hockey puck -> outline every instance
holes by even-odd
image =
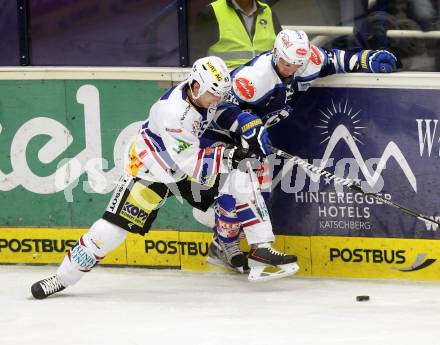
[[[356,301],[360,302],[363,301],[369,301],[370,299],[371,298],[367,295],[359,295],[361,296],[356,296]]]

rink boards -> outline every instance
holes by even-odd
[[[186,76],[187,69],[107,68],[0,68],[0,150],[5,153],[0,161],[0,263],[55,264],[61,262],[65,252],[74,244],[87,227],[102,215],[123,165],[124,148],[147,116],[147,110],[166,89]],[[366,187],[384,189],[384,197],[440,220],[440,180],[437,175],[440,155],[440,89],[439,76],[435,73],[399,73],[387,75],[362,74],[333,76],[319,80],[298,105],[296,115],[270,130],[273,144],[286,151],[301,156],[318,165],[326,162],[326,167],[335,174],[363,181]],[[275,171],[272,209],[277,248],[299,256],[300,275],[343,277],[440,280],[437,260],[440,234],[438,227],[428,222],[421,222],[381,203],[355,193],[337,190],[335,185],[286,164]],[[155,230],[145,237],[129,235],[127,241],[103,260],[102,264],[173,268],[185,270],[219,270],[206,263],[208,244],[212,235],[207,228],[193,217],[191,207],[173,198],[162,207],[154,226]]]
[[[289,236],[277,235],[274,247],[278,249],[298,256],[300,268],[299,275],[306,276],[346,277],[359,278],[384,278],[414,280],[440,280],[440,269],[438,259],[440,251],[436,240],[344,237],[314,236]],[[202,232],[181,232],[173,230],[155,230],[143,237],[138,235],[130,234],[125,242],[100,262],[107,265],[158,267],[187,270],[216,271],[222,270],[206,262],[208,246],[213,234]],[[61,262],[67,251],[87,229],[21,228],[2,228],[0,232],[0,263],[56,264]],[[242,250],[247,251],[247,245],[242,240]]]

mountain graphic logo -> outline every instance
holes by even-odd
[[[391,157],[397,162],[413,190],[417,193],[417,183],[416,178],[404,155],[396,143],[391,141],[387,144],[382,154],[377,160],[375,168],[367,166],[366,162],[359,149],[358,145],[364,145],[364,140],[362,131],[368,127],[362,125],[361,110],[353,110],[347,99],[344,105],[341,101],[337,106],[333,100],[331,106],[319,110],[322,116],[319,124],[313,127],[320,129],[323,137],[319,144],[326,145],[324,153],[319,164],[314,164],[321,169],[325,169],[327,164],[333,153],[337,144],[341,141],[345,142],[350,150],[364,177],[369,186],[373,188],[379,180],[383,171],[386,167],[388,161]],[[280,171],[273,179],[272,190],[278,185],[285,176],[289,174],[295,163],[289,160]],[[312,173],[305,171],[313,179],[322,177],[320,175],[313,177]]]
[[[325,168],[327,162],[330,158],[337,144],[342,140],[346,142],[366,180],[370,187],[374,187],[381,176],[382,171],[384,170],[389,159],[393,157],[401,168],[413,190],[417,193],[417,183],[416,178],[406,159],[396,143],[390,141],[385,148],[381,156],[377,162],[376,169],[368,168],[362,155],[358,147],[357,143],[362,145],[365,143],[361,140],[363,135],[362,130],[368,128],[361,125],[360,110],[354,111],[347,100],[343,106],[341,102],[336,106],[332,98],[332,106],[319,110],[323,117],[320,120],[320,124],[313,127],[323,129],[321,133],[324,137],[320,144],[326,143],[327,145],[320,164],[319,168]],[[334,129],[330,135],[332,127]]]

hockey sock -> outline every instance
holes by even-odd
[[[220,193],[232,195],[236,203],[236,214],[246,235],[247,240],[249,244],[273,242],[275,238],[272,229],[271,221],[262,219],[256,213],[254,192],[256,193],[260,193],[258,190],[254,191],[248,174],[238,170],[233,170],[227,177],[226,181],[220,189]]]
[[[240,223],[238,219],[237,215],[235,211],[235,200],[232,196],[227,194],[219,195],[215,209],[215,224],[214,231],[223,242],[228,243],[232,242],[238,239],[240,232]]]
[[[79,281],[83,275],[94,267],[104,258],[106,254],[110,252],[121,244],[125,239],[127,235],[127,231],[103,219],[100,219],[95,222],[87,233],[83,235],[80,239],[67,253],[62,263],[57,271],[57,275],[61,283],[65,286],[72,285]]]

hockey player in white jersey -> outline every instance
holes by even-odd
[[[232,91],[228,100],[219,109],[220,114],[215,122],[219,127],[235,133],[248,144],[251,150],[267,156],[270,152],[269,146],[270,141],[264,128],[274,124],[294,113],[294,103],[298,96],[309,88],[315,79],[337,73],[357,72],[378,73],[388,73],[396,70],[398,61],[394,55],[387,51],[359,50],[344,51],[336,49],[329,50],[312,45],[304,31],[283,30],[277,35],[273,50],[262,54],[232,72]],[[235,204],[233,196],[221,194],[215,207],[215,224],[214,228],[216,235],[211,245],[208,260],[214,263],[220,259],[231,267],[243,271],[238,265],[246,266],[245,258],[239,249],[238,231],[233,233],[224,231],[225,224],[238,228],[247,226],[242,221],[240,205]],[[267,169],[262,172],[263,189],[270,183]],[[255,254],[252,248],[248,257],[252,261]],[[200,212],[195,214],[202,218]],[[266,198],[269,193],[264,193]]]
[[[212,205],[219,192],[233,196],[239,205],[251,205],[254,196],[248,185],[251,183],[248,173],[242,167],[246,167],[258,157],[247,150],[236,146],[222,146],[201,148],[199,138],[215,116],[217,107],[231,87],[230,75],[224,62],[216,57],[207,57],[197,60],[194,64],[188,79],[168,91],[151,107],[149,117],[142,126],[130,147],[125,173],[120,180],[101,219],[95,222],[91,227],[68,252],[55,275],[32,284],[31,291],[35,298],[42,299],[63,290],[79,281],[84,274],[90,271],[110,252],[120,245],[125,239],[128,232],[143,235],[148,232],[159,210],[169,195],[180,195],[194,207],[205,210]],[[270,220],[262,220],[248,229],[247,235],[250,243],[266,243],[269,248],[274,239]],[[284,260],[286,264],[296,261],[296,257],[285,256]]]

